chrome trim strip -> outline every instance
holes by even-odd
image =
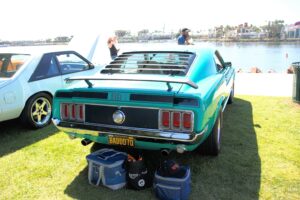
[[[228,103],[231,93],[233,89],[234,88],[231,88],[228,96],[225,101],[223,105],[222,111],[223,113]]]
[[[120,126],[111,125],[95,123],[91,123],[87,122],[83,123],[79,123],[74,121],[60,121],[59,119],[60,122],[70,124],[70,126],[93,126],[103,128],[114,129],[118,129],[126,131],[134,130],[133,131],[149,132],[153,133],[166,132],[175,132],[171,130],[166,130],[152,129],[142,128],[132,127]],[[178,130],[176,130],[176,133],[179,133],[189,135],[195,133],[193,132],[185,132]]]
[[[228,96],[225,101],[223,105],[222,111],[223,113],[226,107],[230,96]]]
[[[193,142],[201,138],[202,135],[207,131],[208,127],[207,125],[201,132],[197,133],[191,133],[191,134],[176,132],[168,132],[156,130],[157,131],[146,129],[131,129],[134,131],[139,131],[142,133],[140,134],[130,134],[122,133],[118,131],[104,131],[92,130],[77,128],[72,128],[72,124],[75,124],[73,123],[67,123],[71,125],[69,126],[71,127],[64,127],[61,125],[61,121],[57,119],[52,119],[53,122],[56,127],[61,131],[70,133],[85,134],[89,134],[91,135],[98,136],[102,134],[107,135],[111,135],[128,136],[136,138],[155,139],[183,142]],[[88,126],[85,124],[79,124],[83,126]],[[97,128],[102,128],[102,127],[97,125]],[[148,134],[146,135],[141,135],[143,134]]]

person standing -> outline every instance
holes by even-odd
[[[183,28],[181,32],[181,34],[178,38],[178,45],[188,45],[190,44],[189,40],[190,38],[189,34],[190,30],[187,28]]]
[[[120,50],[116,48],[117,41],[117,37],[115,36],[113,37],[111,37],[109,38],[107,44],[108,42],[108,47],[110,51],[111,59],[114,60],[118,55],[118,51]]]

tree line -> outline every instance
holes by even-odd
[[[281,35],[282,29],[284,28],[285,24],[284,25],[284,20],[273,20],[275,21],[270,21],[265,25],[262,26],[248,25],[248,23],[242,24],[237,26],[225,25],[216,26],[212,29],[209,30],[211,31],[215,31],[216,37],[220,38],[224,36],[231,31],[237,31],[237,33],[241,33],[241,28],[247,28],[251,29],[251,31],[258,33],[262,33],[262,32],[267,34],[267,38],[270,38],[279,39]],[[128,30],[120,30],[122,29],[114,31],[116,35],[120,38],[128,36],[131,36],[131,32]],[[149,29],[144,29],[139,31],[138,30],[137,36],[138,34],[138,37],[145,35],[150,34],[150,33]],[[173,32],[175,38],[176,37],[180,34],[180,28],[179,31],[174,33]],[[155,30],[154,33],[159,31]]]

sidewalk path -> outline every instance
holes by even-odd
[[[242,73],[238,73],[236,74],[235,85],[235,94],[255,95],[262,96],[287,96],[292,97],[293,79],[293,74],[286,74],[274,73],[270,74],[264,73],[266,74],[260,73],[262,74]]]

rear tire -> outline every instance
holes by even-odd
[[[42,128],[49,124],[51,122],[52,110],[52,100],[51,96],[45,93],[39,93],[29,98],[24,108],[20,117],[21,120],[24,125],[28,127],[38,129],[38,128]]]
[[[221,148],[221,141],[222,123],[222,111],[220,111],[213,128],[211,133],[210,134],[206,139],[198,148],[198,150],[201,154],[214,156],[218,156],[219,153]]]
[[[228,104],[232,104],[234,99],[234,82],[232,88],[232,89],[230,93],[229,99],[228,100]]]

